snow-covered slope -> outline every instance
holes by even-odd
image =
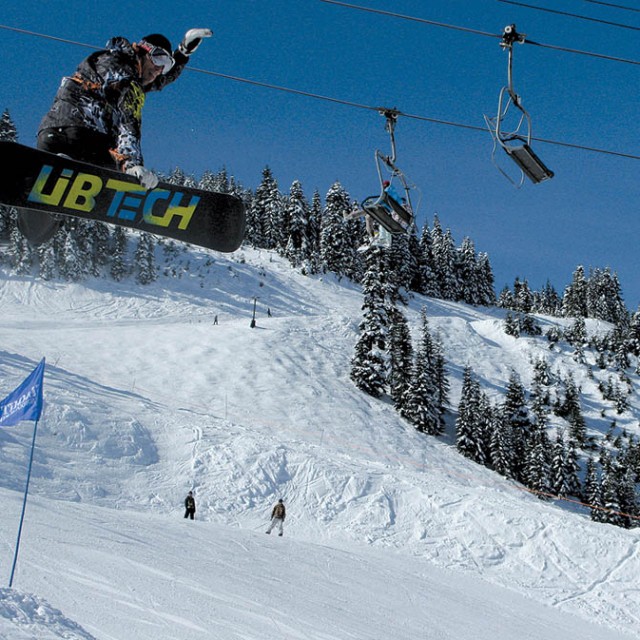
[[[50,283],[4,274],[0,284],[0,396],[14,388],[44,355],[46,409],[39,428],[33,479],[14,591],[0,592],[0,633],[9,638],[369,638],[477,638],[615,638],[640,636],[637,533],[590,522],[583,510],[541,502],[504,479],[460,457],[447,441],[424,437],[399,418],[389,403],[363,395],[349,381],[348,373],[360,315],[361,296],[356,285],[329,276],[303,277],[272,253],[247,250],[228,258],[193,254],[188,275],[142,288],[100,280],[79,285]],[[408,312],[416,327],[419,309],[426,304],[430,325],[445,343],[454,407],[459,397],[462,368],[470,363],[489,393],[501,393],[513,369],[528,383],[534,360],[544,353],[554,370],[571,371],[587,397],[586,415],[594,426],[605,424],[594,380],[561,349],[550,351],[546,339],[510,338],[499,328],[503,312],[417,298]],[[0,430],[0,492],[3,565],[8,581],[33,424]],[[289,508],[284,539],[263,535],[273,502],[281,496]],[[198,503],[197,522],[183,521],[181,503],[190,488]],[[616,420],[631,431],[637,431],[639,405],[633,396],[630,411]],[[255,303],[257,325],[249,328]]]

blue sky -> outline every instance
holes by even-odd
[[[366,105],[396,107],[407,114],[483,127],[483,114],[495,115],[499,90],[506,83],[507,57],[495,39],[326,4],[318,0],[252,0],[171,2],[71,0],[27,3],[0,1],[1,24],[96,46],[117,34],[134,40],[150,32],[163,32],[176,44],[189,27],[213,28],[215,38],[202,44],[190,66]],[[561,293],[577,266],[610,268],[618,273],[627,305],[634,311],[640,302],[637,237],[640,233],[638,161],[533,142],[533,149],[556,174],[552,181],[516,189],[492,166],[490,134],[401,117],[396,130],[399,165],[422,192],[418,222],[431,221],[435,212],[459,244],[465,235],[490,256],[498,291],[517,276],[539,289],[548,279]],[[145,107],[143,145],[147,166],[166,171],[176,166],[197,174],[225,166],[244,186],[257,187],[265,164],[271,167],[282,191],[299,178],[309,198],[317,188],[322,196],[337,179],[359,200],[378,191],[373,151],[389,147],[383,119],[375,112],[263,88],[189,70],[166,91],[150,96]],[[533,136],[640,155],[636,99],[638,67],[524,44],[514,50],[514,86],[533,118]],[[637,32],[489,0],[353,0],[356,4],[497,34],[512,22],[533,41],[635,60],[639,59]],[[61,76],[71,72],[89,50],[79,46],[0,29],[4,61],[0,85],[0,109],[9,109],[24,144],[33,144],[39,121],[48,108]],[[640,27],[640,14],[579,0],[566,0],[561,10]],[[531,0],[530,4],[558,8],[547,0]]]

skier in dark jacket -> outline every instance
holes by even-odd
[[[278,503],[273,507],[271,515],[271,522],[269,527],[266,533],[270,534],[274,527],[278,527],[279,531],[278,535],[281,536],[283,535],[283,525],[286,515],[286,511],[285,506],[282,499],[279,499]]]
[[[187,496],[184,502],[185,507],[185,511],[184,518],[189,518],[193,521],[196,509],[195,500],[193,496],[193,492],[189,491]]]
[[[153,189],[159,181],[154,173],[145,168],[141,148],[141,122],[142,110],[147,92],[161,90],[178,78],[190,57],[203,39],[212,35],[210,29],[190,29],[173,53],[170,41],[161,34],[150,34],[134,44],[122,37],[115,37],[108,41],[105,49],[94,52],[81,62],[74,74],[63,78],[51,108],[41,122],[37,139],[38,148],[52,153],[65,154],[75,159],[122,171],[135,176],[146,189]],[[19,212],[18,222],[19,228],[31,244],[37,245],[49,240],[60,226],[60,219],[45,212]]]

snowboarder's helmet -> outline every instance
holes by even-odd
[[[171,43],[168,38],[163,35],[159,34],[150,34],[142,38],[142,41],[152,45],[157,46],[162,48],[169,53],[173,52]]]
[[[279,499],[278,501],[279,503],[283,503],[283,499]]]

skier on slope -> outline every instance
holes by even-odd
[[[145,188],[152,189],[157,185],[158,180],[154,173],[144,167],[141,145],[141,116],[146,93],[160,90],[178,78],[190,57],[203,39],[212,35],[211,29],[190,29],[176,50],[172,52],[171,42],[162,34],[150,34],[134,44],[120,36],[109,40],[105,49],[93,53],[80,63],[74,75],[63,78],[51,108],[41,122],[37,138],[37,148],[97,165],[123,171],[136,177]],[[41,211],[20,211],[18,215],[18,227],[31,244],[36,245],[47,241],[54,235],[60,224],[60,218]]]
[[[195,510],[196,512],[196,506],[192,491],[189,491],[187,496],[184,502],[185,507],[185,511],[184,518],[189,518],[194,521]]]
[[[271,522],[269,527],[266,533],[270,534],[272,530],[277,526],[279,531],[278,535],[281,536],[283,535],[283,525],[286,515],[286,511],[285,506],[282,499],[279,499],[277,504],[273,507],[271,515]]]

